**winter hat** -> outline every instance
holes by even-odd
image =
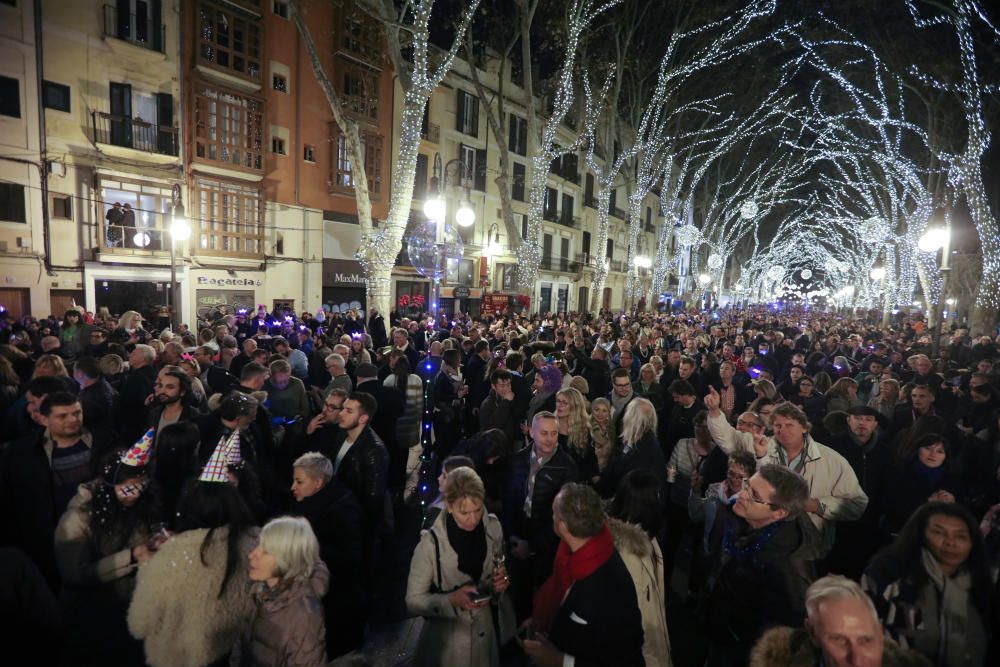
[[[211,457],[204,467],[199,477],[199,481],[229,483],[229,467],[238,466],[242,463],[239,431],[235,430],[229,435],[223,434],[220,439]]]

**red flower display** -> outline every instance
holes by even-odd
[[[410,299],[408,294],[402,294],[398,300],[398,304],[400,308],[406,308],[409,304]]]
[[[424,305],[425,297],[421,294],[414,295],[412,300],[414,305],[419,307]]]

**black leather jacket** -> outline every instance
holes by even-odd
[[[370,536],[383,518],[385,506],[388,468],[388,453],[384,444],[369,425],[362,433],[343,458],[336,475],[339,480],[355,494],[361,504],[363,513],[364,529]],[[344,445],[343,438],[330,458],[335,461],[340,448]]]
[[[558,543],[558,538],[553,531],[552,504],[556,495],[565,483],[578,481],[579,475],[577,467],[571,455],[559,448],[537,473],[533,490],[531,518],[525,515],[524,506],[527,494],[530,463],[531,446],[522,449],[513,456],[504,499],[504,535],[517,536],[531,542],[536,552],[553,554]]]

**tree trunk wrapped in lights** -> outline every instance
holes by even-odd
[[[449,50],[442,54],[430,41],[430,23],[434,0],[412,0],[398,8],[394,0],[358,0],[358,8],[380,20],[385,29],[387,52],[403,92],[402,121],[398,136],[399,150],[394,163],[389,213],[386,222],[378,230],[373,225],[364,156],[365,152],[357,124],[345,112],[345,102],[330,80],[296,0],[290,0],[289,11],[302,39],[315,76],[326,97],[335,121],[344,135],[350,156],[361,237],[361,243],[357,255],[365,274],[368,305],[386,315],[391,311],[391,273],[400,250],[410,214],[423,116],[428,99],[450,70],[480,1],[470,0],[458,21],[454,41]],[[404,47],[409,51],[404,58]]]

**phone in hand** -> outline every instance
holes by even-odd
[[[490,592],[481,590],[477,590],[469,593],[470,600],[475,604],[480,604],[484,602],[488,601],[492,598],[492,594]]]

